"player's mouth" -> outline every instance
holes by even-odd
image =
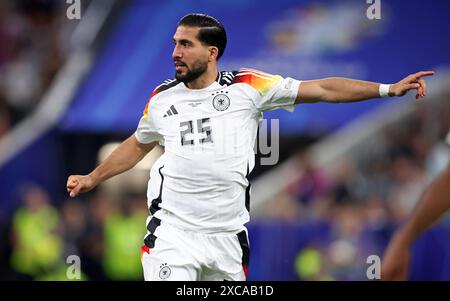
[[[186,68],[187,70],[187,66],[183,63],[179,62],[175,62],[175,68],[177,72],[181,72],[185,70]]]

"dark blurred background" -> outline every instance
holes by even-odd
[[[65,187],[68,175],[89,173],[121,141],[133,133],[152,89],[174,75],[172,60],[172,37],[178,20],[189,12],[212,14],[224,24],[228,35],[228,46],[219,64],[221,71],[248,67],[305,80],[331,76],[341,76],[387,83],[392,83],[418,70],[435,70],[437,75],[428,79],[428,97],[417,102],[412,94],[399,99],[378,99],[360,103],[300,105],[294,112],[274,111],[263,115],[267,120],[280,120],[279,161],[275,166],[262,165],[260,158],[267,156],[260,150],[252,179],[251,221],[248,225],[251,248],[249,280],[366,280],[367,256],[381,256],[393,232],[407,217],[425,189],[450,160],[450,95],[450,2],[444,0],[428,1],[381,1],[380,19],[368,19],[369,5],[364,1],[233,0],[227,1],[80,0],[81,18],[70,20],[66,14],[72,5],[62,0],[0,1],[0,280],[66,280],[67,256],[79,255],[83,280],[142,280],[140,252],[147,217],[146,190],[149,169],[158,154],[152,153],[134,169],[103,184],[91,192],[69,200]],[[450,280],[450,217],[446,217],[415,243],[410,280]]]

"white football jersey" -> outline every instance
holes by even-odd
[[[165,152],[154,164],[151,170],[147,196],[149,209],[153,217],[183,229],[195,231],[208,234],[237,231],[249,220],[250,185],[248,177],[254,166],[254,148],[259,120],[262,118],[262,112],[279,108],[292,109],[298,92],[300,81],[245,68],[238,71],[228,72],[220,72],[215,82],[203,89],[190,89],[183,83],[176,80],[168,80],[156,88],[150,97],[136,131],[135,136],[139,142],[145,144],[156,141],[165,147]]]

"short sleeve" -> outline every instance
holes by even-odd
[[[242,68],[236,76],[234,82],[237,83],[241,82],[246,83],[254,88],[258,92],[253,99],[255,105],[258,110],[262,112],[281,108],[286,110],[293,111],[298,92],[300,81],[288,77],[284,78],[279,75],[273,75],[252,69]]]
[[[157,128],[154,122],[154,117],[151,113],[150,103],[154,95],[152,94],[144,110],[143,115],[140,120],[138,124],[137,128],[135,132],[135,136],[140,143],[144,144],[148,144],[152,142],[160,140],[161,136],[158,133]]]

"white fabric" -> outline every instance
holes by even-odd
[[[246,277],[242,263],[243,252],[236,232],[225,235],[210,235],[181,230],[162,222],[160,226],[156,229],[155,234],[158,238],[155,241],[154,248],[150,249],[149,253],[144,252],[141,259],[144,273],[144,279],[147,281],[221,281],[225,280],[232,281],[245,281]]]

